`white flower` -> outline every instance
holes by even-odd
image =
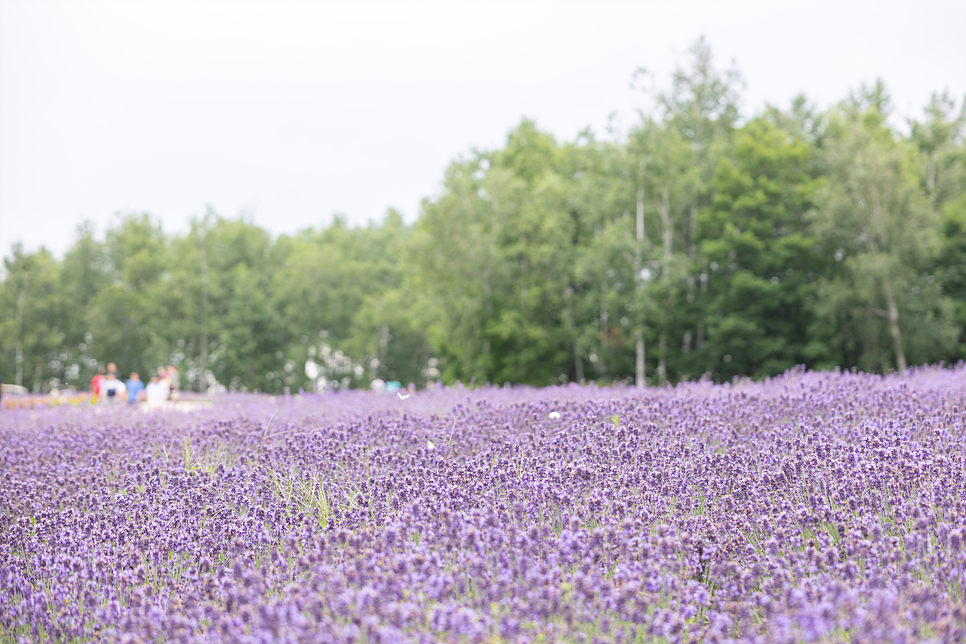
[[[548,417],[551,419],[557,419],[561,418],[561,414],[558,412],[554,411],[549,413]]]

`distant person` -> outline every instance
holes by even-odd
[[[95,399],[99,399],[101,385],[105,378],[105,370],[103,367],[99,367],[96,375],[91,379],[90,383],[92,395]]]
[[[167,377],[169,381],[171,389],[171,398],[177,398],[180,387],[180,375],[178,369],[172,365],[167,365],[166,370]]]
[[[159,366],[157,370],[158,377],[160,382],[164,384],[167,388],[168,392],[168,396],[170,397],[171,383],[169,375],[167,369],[163,366]]]
[[[109,370],[100,386],[100,401],[112,404],[118,403],[125,399],[126,388],[123,382],[117,379],[116,372]]]
[[[128,402],[133,405],[137,403],[141,394],[145,388],[144,384],[141,380],[137,372],[132,372],[129,378],[125,384],[127,392]]]
[[[160,376],[154,375],[145,389],[145,402],[148,407],[154,407],[161,406],[168,398],[170,392],[166,381],[161,379]]]

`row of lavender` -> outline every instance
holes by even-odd
[[[90,408],[0,412],[0,641],[343,642],[637,641],[642,642],[960,642],[966,640],[966,438],[966,368],[912,371],[904,377],[795,372],[764,383],[717,386],[701,383],[665,389],[446,389],[393,398],[362,393],[283,399],[232,395],[195,414],[105,414]]]

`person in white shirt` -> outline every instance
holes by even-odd
[[[100,387],[100,401],[115,404],[126,400],[126,388],[123,382],[117,379],[115,372],[109,371]]]
[[[162,380],[157,376],[153,376],[145,389],[145,401],[148,406],[153,407],[159,406],[168,400],[170,393],[169,385],[166,380]]]

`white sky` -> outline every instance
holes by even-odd
[[[899,116],[917,116],[933,91],[949,90],[959,101],[966,93],[966,2],[822,1],[512,2],[391,2],[177,1],[0,0],[0,256],[18,239],[31,249],[45,245],[59,255],[71,244],[77,223],[90,219],[103,231],[117,212],[147,211],[160,218],[169,232],[187,230],[187,221],[210,205],[226,217],[245,212],[276,234],[327,224],[335,212],[355,223],[380,220],[390,205],[414,221],[422,198],[438,194],[446,164],[474,148],[498,148],[524,115],[566,140],[588,125],[603,137],[611,112],[627,127],[646,99],[628,87],[636,67],[648,67],[662,87],[688,47],[704,33],[722,68],[734,60],[746,79],[745,115],[758,111],[766,101],[783,106],[801,91],[823,108],[845,97],[849,89],[881,76],[888,84]]]

